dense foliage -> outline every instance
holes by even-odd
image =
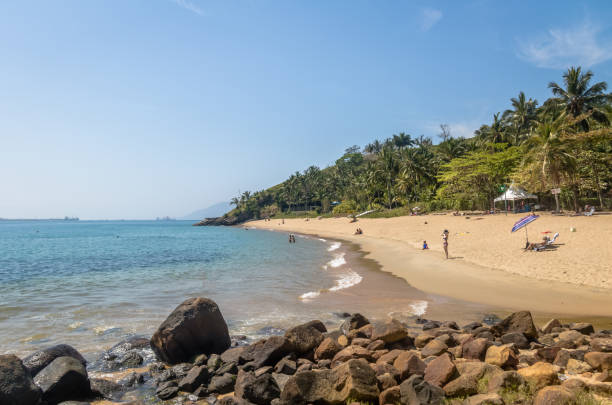
[[[510,184],[514,183],[539,196],[542,205],[555,209],[550,189],[561,188],[561,206],[576,211],[584,204],[598,205],[602,208],[611,206],[612,160],[612,97],[605,82],[592,83],[593,72],[571,67],[563,76],[563,84],[548,83],[553,95],[541,105],[521,92],[511,100],[511,108],[501,113],[494,114],[491,124],[481,126],[471,138],[453,137],[447,125],[441,125],[440,142],[435,145],[430,138],[422,136],[415,138],[403,132],[381,141],[377,140],[362,149],[358,146],[349,147],[333,166],[321,169],[313,165],[301,173],[297,172],[282,183],[269,189],[252,193],[246,192],[231,200],[236,208],[229,214],[258,219],[279,214],[295,215],[307,212],[342,214],[374,209],[407,214],[410,207],[419,206],[421,210],[459,209],[466,210],[487,210],[493,207],[493,199]]]

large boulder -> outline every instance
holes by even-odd
[[[36,405],[39,401],[42,395],[40,388],[35,385],[30,374],[19,358],[13,355],[0,355],[0,404],[5,405]]]
[[[531,366],[518,370],[518,374],[534,389],[539,389],[549,385],[559,384],[558,371],[558,367],[557,367],[545,362],[538,362]]]
[[[360,346],[350,345],[352,346],[348,346],[336,354],[332,360],[331,366],[334,367],[340,363],[343,363],[351,359],[362,358],[372,362],[373,359],[372,352]]]
[[[506,318],[492,327],[491,328],[491,332],[498,336],[501,336],[507,333],[514,332],[522,332],[529,340],[534,340],[538,338],[538,332],[535,326],[530,311],[519,311],[521,312],[516,312],[510,315]]]
[[[559,405],[567,405],[574,404],[574,394],[568,389],[562,386],[549,386],[543,388],[537,392],[533,401],[533,405],[548,405],[552,404]]]
[[[384,323],[377,323],[373,326],[371,338],[373,340],[382,340],[387,344],[396,342],[400,341],[404,339],[408,336],[406,328],[398,321],[394,319]]]
[[[612,352],[612,338],[595,338],[591,340],[590,345],[592,350],[598,352]]]
[[[234,390],[236,397],[242,399],[249,401],[252,403],[262,405],[270,404],[274,399],[280,397],[280,389],[274,377],[270,373],[265,373],[258,376],[253,372],[240,371],[237,377]]]
[[[584,355],[584,359],[589,365],[595,369],[602,371],[612,370],[612,353],[596,352],[590,352]]]
[[[413,375],[417,375],[424,376],[427,366],[420,358],[417,353],[409,351],[400,353],[392,364],[397,369],[400,374],[400,380],[402,381],[408,378]]]
[[[427,382],[435,386],[441,387],[451,380],[457,372],[455,365],[448,353],[444,353],[428,363],[425,370],[424,379]]]
[[[417,375],[413,375],[402,383],[400,386],[400,404],[419,405],[424,405],[428,404],[433,405],[439,405],[443,404],[444,398],[444,390],[425,381],[424,381],[422,377]]]
[[[50,404],[55,404],[67,400],[77,400],[85,398],[91,395],[90,384],[85,366],[78,360],[71,357],[64,356],[55,359],[35,376],[34,381],[41,389],[43,393],[43,400]]]
[[[314,355],[315,360],[328,359],[332,359],[338,352],[342,350],[343,347],[334,339],[330,337],[326,337],[317,348],[315,351],[315,357]]]
[[[486,363],[498,366],[504,369],[508,369],[515,368],[518,363],[518,351],[512,342],[511,344],[507,344],[499,346],[490,346],[486,352],[485,361]]]
[[[285,337],[297,354],[305,354],[318,347],[324,339],[323,333],[327,332],[325,326],[319,321],[312,321],[305,324],[299,325],[286,331]]]
[[[248,362],[252,361],[256,369],[265,366],[273,366],[281,359],[292,352],[294,346],[290,343],[288,339],[282,336],[272,336],[264,341],[259,341],[252,344],[241,354],[241,358]]]
[[[345,320],[340,327],[340,330],[346,335],[352,330],[360,329],[362,327],[369,324],[369,320],[359,313],[355,313]]]
[[[452,380],[443,387],[445,394],[450,397],[465,396],[478,394],[479,386],[480,383],[485,380],[489,381],[503,372],[499,367],[482,362],[469,361],[465,362],[459,362],[455,365],[460,376]]]
[[[377,401],[379,394],[375,372],[364,359],[352,359],[331,370],[297,372],[287,381],[281,394],[281,399],[284,403],[291,404],[322,403],[344,403],[349,399],[360,401]]]
[[[231,346],[231,342],[226,323],[216,303],[210,299],[198,297],[186,300],[176,308],[160,326],[151,339],[151,347],[159,359],[171,364],[175,364],[187,361],[194,355],[201,354],[222,353]]]
[[[484,338],[478,338],[474,339],[470,338],[462,344],[462,354],[465,359],[476,360],[484,361],[488,349],[491,345],[491,343],[488,339]]]
[[[196,366],[190,369],[186,376],[181,379],[178,385],[178,387],[181,391],[194,392],[199,386],[207,384],[209,379],[209,372],[206,366],[202,365],[203,366]]]
[[[59,357],[72,357],[80,361],[85,366],[87,365],[86,361],[80,353],[76,349],[69,345],[65,344],[59,344],[33,353],[25,358],[23,361],[24,366],[28,369],[32,377],[36,376],[41,370],[47,366],[54,360]]]

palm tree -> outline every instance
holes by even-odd
[[[484,125],[479,129],[475,131],[477,144],[482,147],[490,143],[502,143],[507,142],[506,129],[503,122],[500,118],[500,114],[499,112],[493,115],[493,121],[490,126],[488,125]]]
[[[568,120],[564,117],[560,117],[555,120],[550,120],[538,123],[534,130],[532,135],[525,143],[525,156],[522,169],[526,179],[536,189],[544,191],[548,188],[559,188],[565,183],[570,185],[575,192],[572,182],[573,176],[576,169],[576,160],[572,152],[571,142],[564,138],[571,130],[571,125],[575,124],[575,120]],[[556,210],[558,213],[559,209],[558,197],[555,193]],[[574,207],[577,211],[577,199],[575,194]]]
[[[400,150],[406,147],[410,147],[410,146],[414,145],[414,141],[412,140],[410,135],[403,132],[400,133],[396,135],[393,135],[392,141],[395,147]]]
[[[379,153],[377,162],[378,164],[377,171],[385,180],[387,192],[387,196],[388,208],[392,208],[392,195],[393,181],[397,166],[397,163],[395,151],[390,147],[386,147]]]
[[[590,113],[593,120],[606,125],[611,125],[604,111],[602,110],[603,106],[611,100],[611,95],[605,92],[607,89],[607,82],[598,82],[589,87],[590,81],[594,75],[590,70],[583,74],[580,67],[571,67],[563,75],[565,89],[554,82],[550,82],[548,86],[556,97],[555,99],[556,103],[565,107],[565,112],[575,118],[585,113]],[[589,130],[589,123],[587,119],[578,122],[585,132]]]
[[[230,205],[235,205],[236,208],[239,208],[240,204],[240,199],[237,197],[233,197],[230,202]]]
[[[531,99],[527,100],[525,94],[521,91],[517,98],[512,98],[511,101],[513,108],[505,111],[503,116],[512,124],[514,135],[514,144],[518,145],[525,139],[528,134],[531,124],[536,117],[537,101]]]
[[[379,140],[375,140],[374,142],[369,144],[365,146],[364,150],[365,152],[370,154],[375,153],[379,153],[382,149],[383,146],[382,145]]]

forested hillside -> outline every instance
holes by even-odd
[[[411,207],[419,206],[421,210],[489,210],[493,205],[493,199],[512,183],[538,195],[541,203],[551,209],[556,208],[550,189],[561,188],[560,203],[562,209],[578,211],[585,203],[604,208],[611,206],[612,158],[612,96],[607,91],[607,83],[595,81],[592,72],[577,67],[568,69],[560,83],[550,82],[551,97],[541,103],[521,92],[510,100],[509,108],[493,115],[491,123],[483,124],[471,138],[453,137],[446,125],[440,125],[439,143],[435,144],[430,138],[422,136],[415,137],[403,132],[361,147],[352,145],[332,166],[321,169],[315,166],[293,174],[284,182],[266,190],[245,193],[231,200],[235,207],[226,217],[259,218],[276,215],[321,214],[344,214],[374,209],[391,214],[408,213]]]

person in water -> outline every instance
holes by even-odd
[[[424,239],[422,249],[424,250],[428,249],[428,246],[426,241]]]
[[[449,231],[445,229],[443,232],[442,237],[443,247],[446,257],[447,260],[448,258],[448,241]]]

